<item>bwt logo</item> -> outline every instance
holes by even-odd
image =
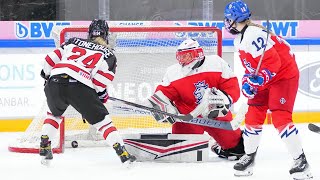
[[[43,21],[39,22],[29,22],[26,25],[20,22],[16,22],[15,25],[15,34],[18,39],[24,39],[28,38],[32,39],[49,38],[50,38],[51,32],[54,26],[68,26],[72,23],[68,22],[64,22],[46,21]]]
[[[308,96],[315,98],[320,99],[320,62],[313,62],[315,63],[308,64],[300,68],[300,75],[299,88],[299,92],[300,92],[305,95]]]
[[[203,33],[197,32],[177,32],[176,35],[177,37],[186,38],[186,37],[193,38],[203,37],[204,38],[209,37],[207,38],[214,37],[214,33],[202,32]],[[189,23],[188,21],[188,26],[206,27],[216,27],[220,29],[224,26],[224,23],[222,22],[212,22],[194,21],[190,21]],[[173,23],[177,26],[181,26],[182,24],[178,22]]]
[[[298,21],[272,21],[270,22],[269,23],[269,29],[275,33],[276,34],[285,37],[296,37],[297,35],[298,28],[299,26]],[[267,27],[267,22],[262,22],[262,25],[266,27]]]
[[[275,33],[275,34],[280,35],[284,37],[297,37],[299,24],[298,21],[270,21],[269,24],[269,29]],[[186,24],[189,26],[204,27],[216,27],[222,30],[224,27],[224,22],[220,21],[190,21]],[[189,33],[184,32],[175,33],[177,37],[188,37],[192,38],[199,37],[204,37],[209,36],[204,33],[191,32]],[[262,20],[261,24],[266,27],[267,27],[267,22]],[[183,25],[179,22],[178,22],[173,23],[177,26],[181,26]],[[206,34],[210,34],[208,33],[206,33]]]

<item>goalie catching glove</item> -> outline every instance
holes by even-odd
[[[214,88],[207,88],[205,91],[201,102],[190,114],[194,117],[201,115],[205,118],[208,118],[213,119],[218,117],[222,117],[226,116],[229,111],[230,106],[231,108],[232,101],[227,94],[222,91],[217,89],[218,88],[212,87]]]
[[[147,99],[146,103],[145,104],[149,107],[163,111],[173,114],[177,114],[179,113],[177,109],[172,103],[168,97],[164,95],[161,91],[157,91],[157,92]],[[176,122],[175,121],[173,117],[167,116],[159,113],[153,112],[151,112],[154,117],[158,122],[163,122],[161,123],[168,122],[172,124]]]

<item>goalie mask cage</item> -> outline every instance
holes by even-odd
[[[177,63],[175,55],[176,49],[181,42],[187,38],[192,38],[198,41],[204,50],[205,55],[222,55],[222,37],[221,30],[215,27],[182,27],[110,27],[109,44],[114,51],[117,58],[117,69],[116,74],[111,86],[108,89],[109,95],[115,97],[129,101],[142,104],[145,99],[153,93],[156,87],[161,81],[168,66]],[[106,105],[115,126],[121,134],[144,133],[166,133],[171,132],[171,124],[157,123],[149,111],[139,109],[109,100]],[[84,123],[80,114],[70,106],[63,115],[64,119],[61,123],[59,133],[56,138],[51,139],[54,153],[62,153],[65,147],[71,147],[72,141],[78,141],[78,147],[106,146],[106,143],[94,127]],[[46,118],[47,106],[45,102],[38,115],[36,115],[25,132],[14,142],[9,145],[9,150],[13,152],[32,153],[38,153],[39,149],[42,124]],[[53,29],[52,33],[56,46],[58,46],[72,37],[87,38],[88,27],[71,27],[60,27],[61,29]]]

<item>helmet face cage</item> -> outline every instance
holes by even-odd
[[[98,19],[94,19],[91,23],[89,27],[88,38],[91,39],[94,37],[101,37],[106,40],[108,40],[109,27],[108,26],[107,22],[104,20]]]
[[[185,66],[197,60],[202,60],[204,57],[203,49],[200,47],[194,49],[178,50],[176,53],[176,58],[181,66]]]
[[[224,26],[226,29],[227,30],[230,32],[230,30],[231,30],[233,25],[235,22],[234,20],[232,23],[232,20],[227,18],[225,18],[224,21]]]

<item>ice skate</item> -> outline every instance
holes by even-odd
[[[130,155],[127,151],[123,145],[122,147],[119,143],[115,143],[113,146],[113,147],[120,158],[121,162],[123,163],[130,164],[135,161],[136,161],[136,157],[132,155]]]
[[[253,173],[254,160],[255,160],[256,153],[251,153],[253,154],[247,154],[243,155],[240,159],[234,166],[235,173],[233,174],[236,176],[251,176]]]
[[[46,135],[42,135],[41,137],[40,148],[39,153],[41,157],[41,164],[48,166],[49,166],[53,158],[53,156],[51,146],[51,141],[49,141],[49,137]]]
[[[309,165],[307,161],[304,153],[302,153],[299,157],[298,159],[294,160],[294,163],[292,167],[289,171],[289,172],[294,180],[298,180],[313,179],[313,177],[310,171],[310,169]]]

